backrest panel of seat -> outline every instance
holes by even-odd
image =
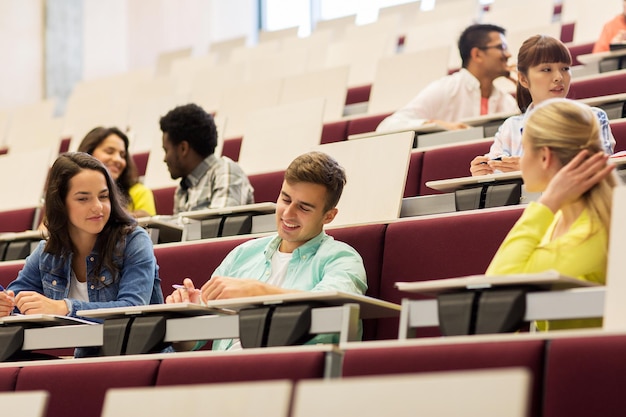
[[[26,366],[21,369],[17,378],[16,391],[46,390],[50,393],[47,417],[64,417],[78,414],[84,417],[100,417],[102,406],[107,388],[115,387],[133,387],[154,385],[159,365],[159,360],[141,360],[137,361],[103,362],[97,363],[81,363],[40,366]]]
[[[568,94],[568,98],[575,99],[581,99],[622,93],[626,92],[626,71],[620,70],[622,71],[614,71],[584,79],[573,80]]]
[[[407,178],[403,198],[418,196],[420,191],[422,171],[423,160],[424,152],[412,152],[410,158],[409,166],[407,174]]]
[[[255,202],[276,202],[280,193],[282,187],[284,176],[284,171],[280,170],[280,171],[271,172],[251,175],[248,177],[251,184],[254,189],[254,194]]]
[[[9,368],[0,368],[0,392],[9,391],[14,391],[17,379],[17,376],[20,370],[20,367],[11,367]]]
[[[23,259],[18,261],[0,262],[0,285],[5,287],[16,278],[20,270],[24,267],[24,263]]]
[[[532,396],[532,415],[539,415],[542,385],[542,377],[544,369],[544,340],[532,340],[518,341],[514,340],[509,342],[450,343],[431,345],[390,346],[380,347],[346,349],[344,353],[343,370],[343,377],[430,372],[521,367],[527,368],[531,372],[533,381]]]
[[[422,170],[420,184],[420,195],[429,195],[441,193],[426,186],[426,182],[430,181],[464,177],[470,176],[470,163],[475,156],[486,154],[489,150],[492,143],[488,141],[484,141],[468,144],[460,144],[450,147],[429,150],[424,153],[422,165]]]
[[[380,298],[391,302],[400,303],[402,298],[420,298],[398,291],[395,287],[395,283],[401,281],[419,281],[457,277],[484,273],[496,251],[506,235],[521,214],[523,207],[515,207],[506,209],[490,210],[480,210],[427,218],[404,220],[389,224],[386,231],[380,293]],[[378,338],[389,339],[397,338],[397,320],[384,319],[387,325],[378,324]]]
[[[156,213],[160,215],[173,215],[174,200],[174,196],[176,187],[166,187],[168,188],[152,189],[155,201]]]
[[[212,240],[205,240],[197,242],[156,245],[154,250],[159,268],[159,275],[162,281],[162,287],[164,295],[168,295],[171,291],[171,284],[180,284],[184,278],[190,277],[198,288],[204,284],[224,258],[232,249],[250,238],[241,238],[229,239],[223,238]]]
[[[609,124],[614,137],[616,141],[614,152],[626,151],[626,120],[620,119],[619,121],[615,121]]]
[[[9,232],[21,232],[33,229],[33,224],[36,208],[31,208],[18,209],[14,210],[0,211],[0,233]]]
[[[386,113],[384,114],[372,115],[356,118],[349,121],[347,131],[347,136],[364,133],[370,132],[374,132],[376,128],[380,123],[384,119],[392,113]]]
[[[225,354],[216,353],[192,358],[167,358],[162,360],[156,383],[157,386],[170,385],[266,380],[287,379],[294,381],[307,378],[320,378],[324,377],[325,351],[301,351],[295,350],[291,352],[270,353],[264,352],[256,354],[244,351]]]
[[[380,277],[382,266],[384,238],[386,227],[385,223],[369,225],[331,229],[326,232],[337,240],[347,243],[359,252],[363,260],[367,276],[368,289],[366,295],[379,299],[380,285]],[[365,320],[363,326],[363,340],[372,340],[376,339],[377,327],[377,320]]]
[[[614,415],[619,410],[624,410],[625,404],[624,395],[622,387],[626,384],[626,360],[624,360],[624,352],[626,348],[626,336],[621,335],[555,339],[549,343],[547,353],[543,417],[570,417],[599,415]]]

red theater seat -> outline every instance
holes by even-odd
[[[41,366],[26,366],[21,369],[17,378],[16,391],[44,390],[50,393],[46,417],[63,417],[80,415],[82,417],[100,417],[105,394],[107,389],[111,388],[152,386],[155,382],[159,365],[159,360],[139,360],[136,361],[60,364]]]
[[[254,194],[255,202],[276,202],[281,191],[284,178],[284,170],[266,173],[251,175],[248,177],[250,182],[254,189]]]
[[[486,141],[469,144],[459,144],[454,146],[430,150],[425,152],[423,157],[419,195],[427,195],[438,194],[442,192],[430,188],[425,185],[429,181],[465,177],[470,176],[470,163],[475,156],[488,153],[492,142]]]
[[[19,272],[24,266],[24,260],[18,260],[20,261],[0,262],[0,284],[5,287],[16,278]]]
[[[614,152],[626,151],[626,120],[621,120],[619,121],[610,123],[610,127],[614,137],[616,141]]]
[[[343,377],[391,374],[416,373],[446,371],[489,369],[513,367],[523,367],[529,369],[532,375],[532,395],[531,416],[538,416],[541,408],[542,377],[544,370],[544,340],[539,340],[520,341],[465,343],[449,343],[433,345],[388,345],[384,347],[358,348],[346,349],[344,353],[343,372]],[[489,396],[496,393],[485,393],[485,400],[489,402]],[[583,383],[584,379],[578,379],[578,383]],[[602,414],[586,414],[590,415],[604,415]]]
[[[350,120],[348,124],[347,132],[347,136],[364,133],[374,132],[381,121],[393,113],[384,113],[386,114],[381,114],[361,117]]]
[[[521,207],[503,209],[487,209],[457,213],[429,218],[419,218],[399,221],[389,224],[386,230],[380,292],[380,298],[395,303],[400,303],[402,298],[420,298],[398,291],[394,284],[399,281],[409,282],[458,277],[484,273],[496,251],[506,235],[523,211]],[[398,324],[396,319],[384,319],[378,322],[377,339],[394,339],[398,337]]]
[[[152,189],[155,201],[156,213],[160,215],[172,215],[174,206],[174,196],[176,187],[167,187],[169,188],[156,189]]]
[[[137,174],[140,176],[144,176],[146,171],[147,164],[150,152],[139,152],[141,153],[136,153],[132,155],[132,157],[137,169]]]
[[[238,138],[232,138],[224,140],[222,151],[222,156],[226,156],[234,161],[238,161],[242,140],[241,136]]]
[[[384,238],[386,228],[386,224],[377,224],[352,227],[347,227],[327,230],[327,233],[339,241],[345,242],[354,248],[362,257],[367,275],[368,288],[366,295],[379,299],[380,285],[380,277],[382,266]],[[377,320],[364,320],[363,340],[373,340],[377,338],[376,334],[377,330]]]
[[[184,278],[188,277],[192,279],[198,288],[206,282],[228,253],[235,247],[250,238],[223,238],[214,240],[203,240],[185,243],[178,243],[154,246],[155,257],[159,266],[159,275],[162,281],[163,294],[168,295],[171,291],[171,284],[180,284]]]
[[[347,139],[348,121],[343,120],[341,121],[326,123],[323,126],[320,143],[323,144],[337,142],[342,141]]]
[[[0,392],[10,391],[14,391],[18,375],[20,368],[16,367],[12,367],[8,368],[0,368]]]
[[[5,232],[22,232],[28,230],[32,230],[36,207],[29,208],[14,210],[0,212],[0,233]]]
[[[423,159],[424,153],[422,152],[412,152],[410,158],[405,187],[403,198],[418,196],[420,192],[420,188],[422,172]]]
[[[624,356],[626,349],[626,335],[602,336],[555,339],[549,342],[547,353],[544,396],[543,417],[576,417],[620,415],[626,408],[626,399],[623,388],[626,384],[626,360]]]
[[[167,358],[162,360],[156,383],[157,386],[170,385],[194,384],[286,379],[294,381],[309,378],[323,378],[326,356],[326,351],[312,351],[295,349],[291,352],[272,353],[268,352],[252,353],[245,351],[222,353],[213,352],[212,354],[190,358]]]
[[[575,99],[581,99],[593,97],[598,97],[626,92],[626,71],[612,71],[589,78],[580,80],[572,80],[568,96],[568,98]]]

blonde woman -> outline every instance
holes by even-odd
[[[526,122],[522,138],[523,154],[520,161],[522,176],[528,192],[543,192],[538,202],[531,202],[503,242],[487,270],[488,275],[531,273],[554,269],[564,275],[604,284],[606,279],[607,255],[613,187],[617,184],[611,166],[607,164],[608,157],[602,149],[598,119],[588,106],[566,99],[550,99],[537,106]],[[538,323],[541,329],[550,329],[599,326],[602,322],[597,319]]]

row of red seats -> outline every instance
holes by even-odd
[[[399,343],[369,346],[365,343],[345,347],[341,353],[343,357],[341,371],[343,378],[397,374],[522,367],[531,371],[532,379],[530,415],[548,417],[571,417],[597,415],[609,416],[620,415],[623,405],[622,387],[626,380],[626,363],[623,352],[626,347],[626,335],[596,335],[592,337],[570,337],[547,340],[511,336],[496,341],[442,340],[435,344]],[[191,356],[165,355],[128,358],[124,360],[82,360],[42,364],[24,363],[0,367],[0,391],[46,390],[51,394],[46,417],[57,417],[75,414],[78,409],[83,417],[99,417],[106,391],[110,388],[164,386],[191,384],[286,379],[294,381],[323,378],[328,351],[298,348],[275,350],[270,348],[227,353],[203,352]],[[380,380],[380,395],[385,395],[384,380]],[[497,393],[485,392],[485,402]]]

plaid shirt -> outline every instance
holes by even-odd
[[[254,203],[254,191],[246,175],[238,164],[226,157],[218,157],[212,154],[206,158],[187,176],[182,179],[176,190],[174,198],[174,214],[181,212],[198,210],[208,208],[220,208]]]

